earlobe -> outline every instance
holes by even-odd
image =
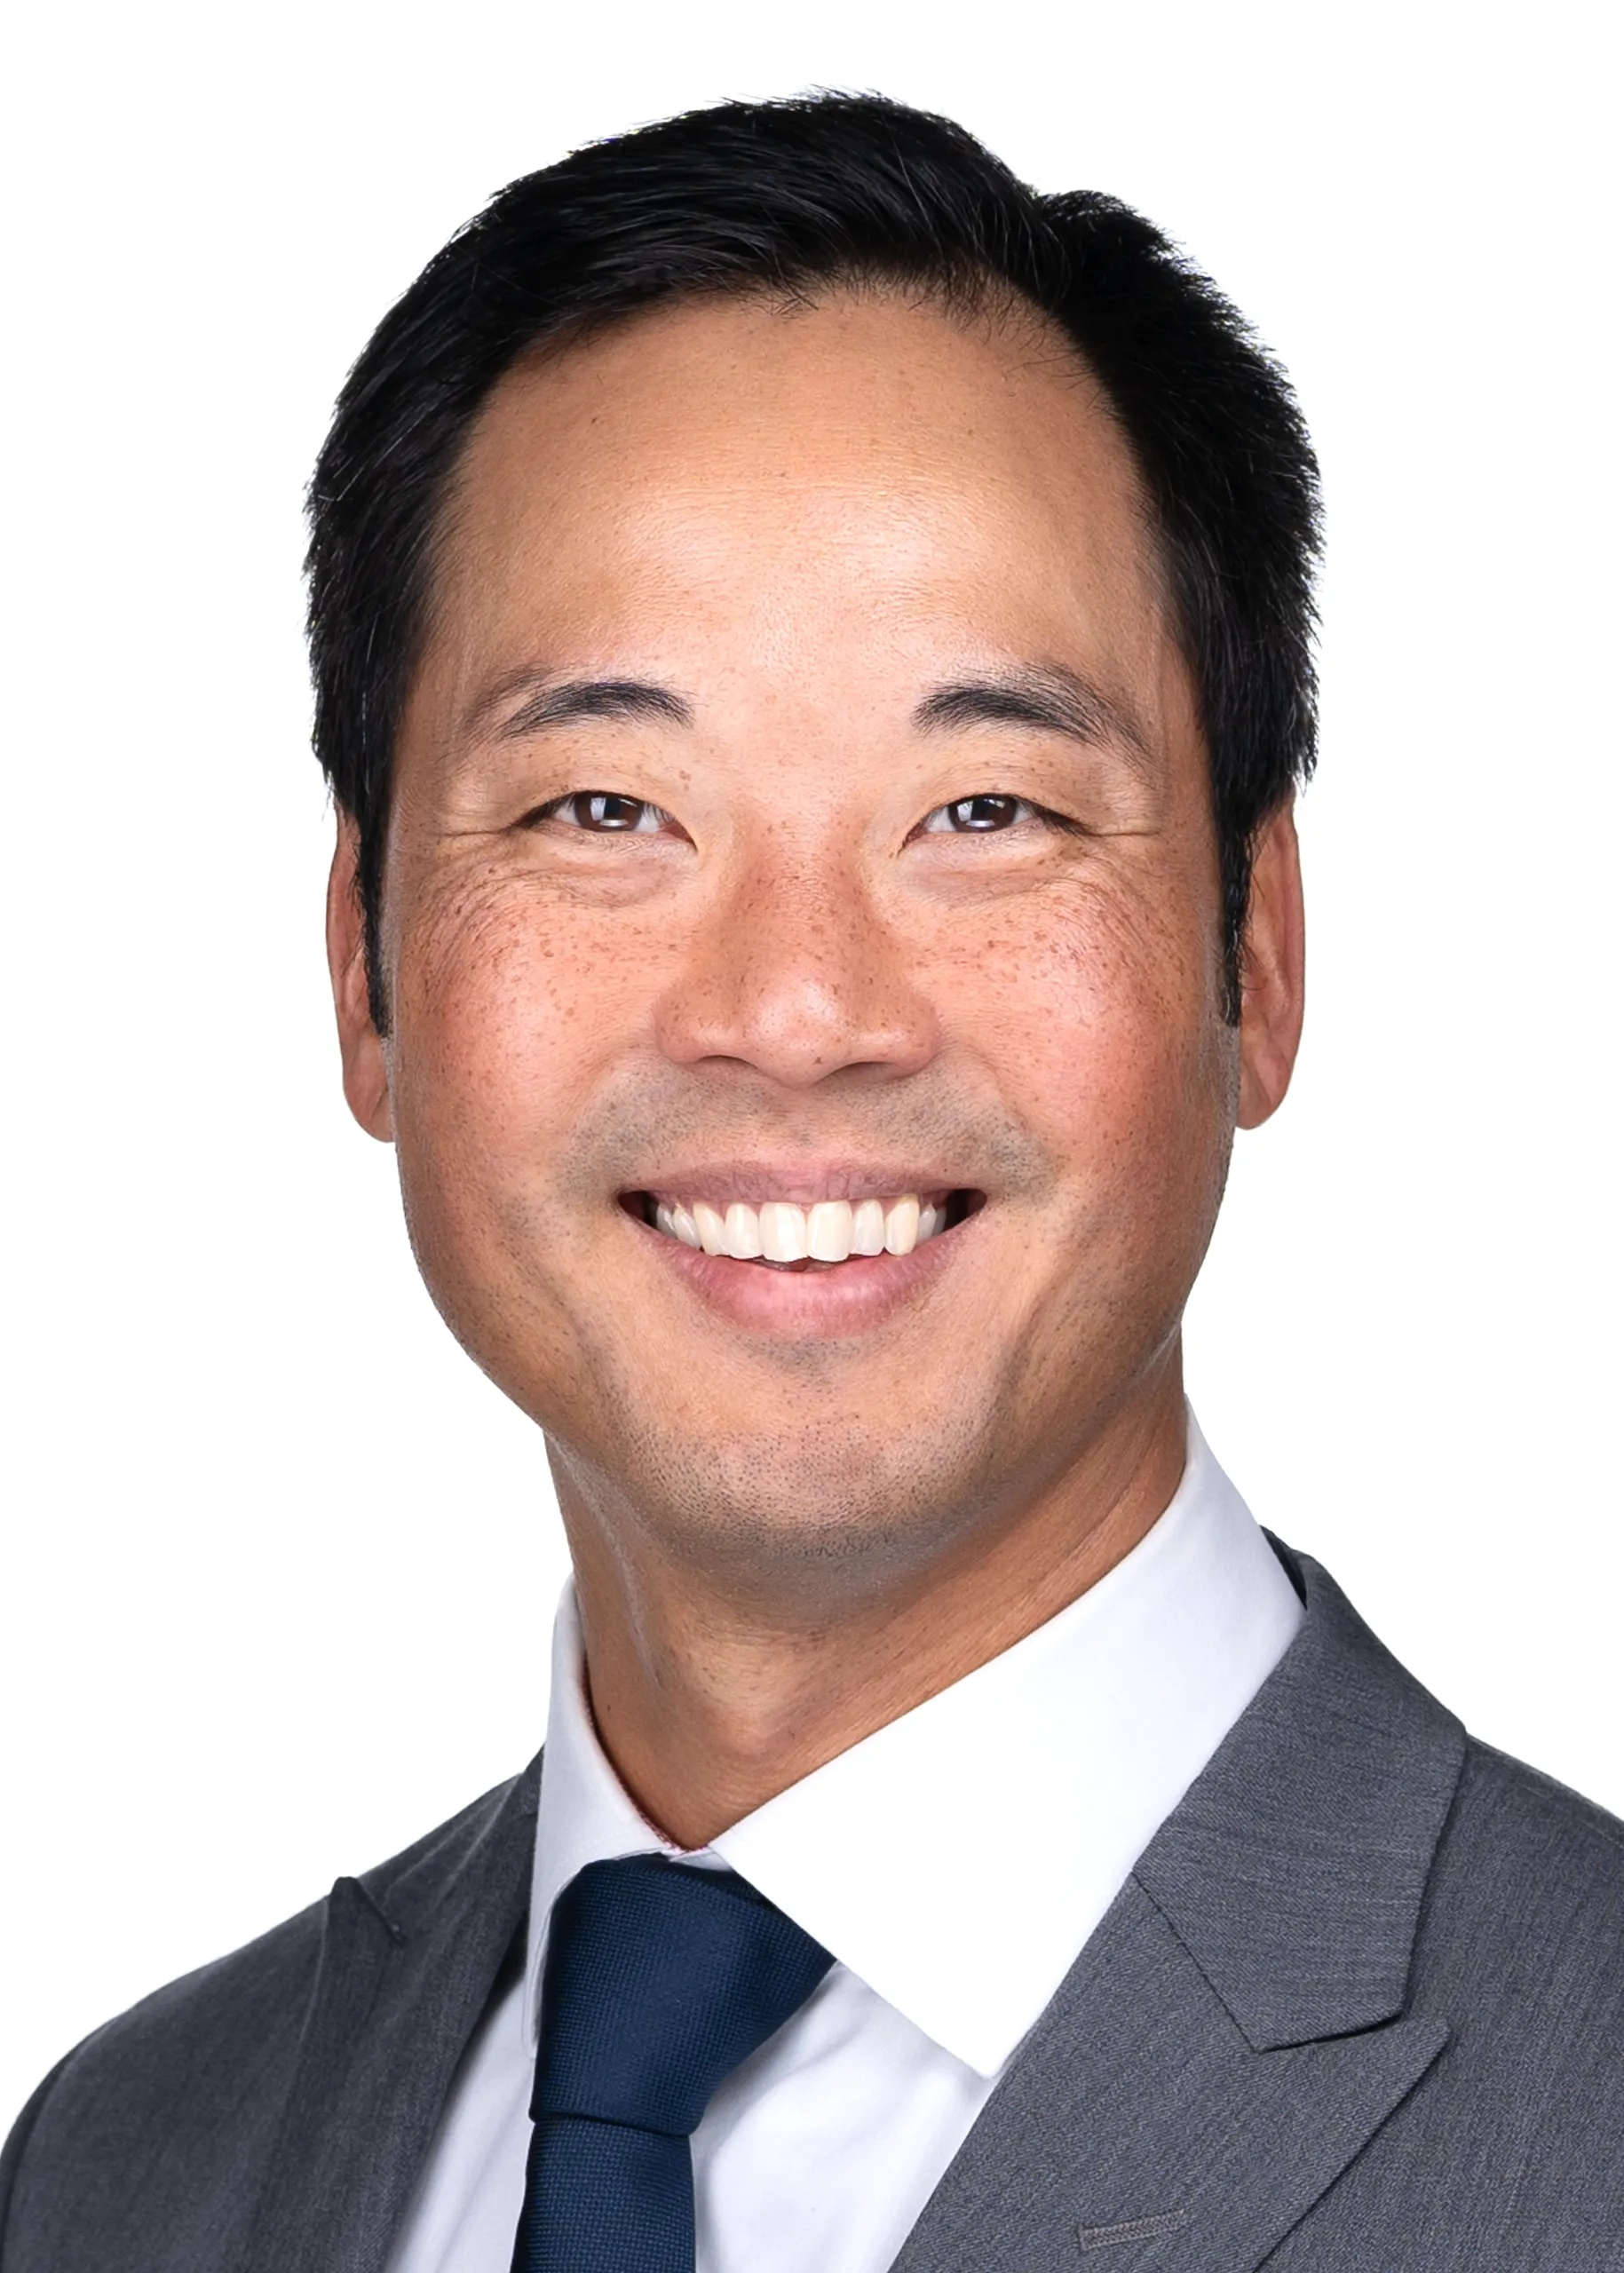
[[[370,1016],[364,924],[357,878],[358,838],[354,822],[340,812],[337,843],[329,880],[326,923],[328,956],[340,1045],[345,1095],[359,1125],[382,1142],[392,1141],[393,1129],[384,1047]]]
[[[1271,816],[1258,838],[1253,867],[1250,900],[1241,961],[1242,1002],[1240,1033],[1240,1081],[1238,1119],[1241,1128],[1256,1128],[1269,1118],[1283,1100],[1291,1078],[1301,1034],[1304,1000],[1304,919],[1299,849],[1290,801]]]

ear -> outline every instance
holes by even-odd
[[[1238,1120],[1240,1128],[1253,1128],[1265,1121],[1281,1103],[1289,1083],[1301,1036],[1304,996],[1304,921],[1299,847],[1290,800],[1269,820],[1256,844],[1248,918],[1241,949],[1240,1081]]]
[[[340,812],[336,848],[328,885],[326,924],[328,957],[340,1043],[345,1095],[359,1125],[380,1141],[392,1141],[393,1130],[384,1047],[372,1021],[368,999],[363,915],[358,883],[358,834],[353,819]]]

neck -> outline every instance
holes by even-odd
[[[942,1556],[865,1574],[860,1586],[843,1566],[828,1588],[808,1588],[804,1569],[793,1589],[666,1556],[607,1513],[606,1500],[574,1470],[558,1465],[559,1496],[574,1557],[594,1718],[602,1744],[626,1788],[646,1816],[678,1848],[697,1849],[813,1770],[1012,1645],[1095,1584],[1144,1537],[1173,1497],[1184,1469],[1186,1430],[1176,1349],[1164,1374],[1106,1424],[1053,1486],[956,1536]]]

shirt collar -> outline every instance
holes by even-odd
[[[1021,1641],[780,1794],[686,1860],[732,1866],[936,2043],[984,2077],[996,2074],[1049,2001],[1154,1833],[1187,1790],[1287,1647],[1302,1616],[1296,1593],[1190,1417],[1186,1469],[1174,1500],[1141,1542],[1094,1587]],[[534,2030],[548,1918],[556,1896],[589,1861],[641,1852],[677,1853],[638,1811],[601,1749],[586,1701],[581,1632],[572,1585],[558,1610],[533,1881],[527,2012]]]

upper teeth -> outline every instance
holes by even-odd
[[[838,1263],[852,1255],[905,1255],[947,1227],[947,1204],[922,1204],[917,1193],[907,1193],[890,1200],[868,1199],[854,1204],[844,1200],[823,1200],[806,1207],[776,1200],[757,1204],[734,1200],[723,1211],[705,1201],[658,1203],[655,1214],[656,1227],[666,1235],[713,1255],[780,1263],[808,1259]]]

